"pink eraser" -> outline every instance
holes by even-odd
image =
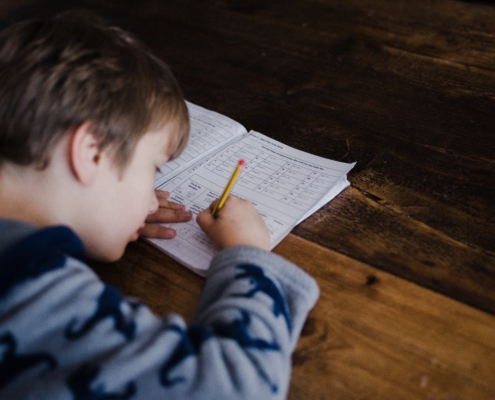
[[[245,160],[241,159],[240,161],[239,159],[238,165],[240,166],[244,166],[246,164]]]

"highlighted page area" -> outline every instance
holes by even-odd
[[[202,161],[185,169],[168,179],[162,179],[156,188],[171,192],[171,200],[183,204],[196,215],[221,195],[239,160],[244,159],[246,163],[231,194],[251,201],[262,216],[269,230],[272,248],[276,246],[296,225],[334,197],[348,185],[346,175],[355,164],[342,163],[309,154],[287,146],[260,133],[252,131],[244,134],[239,140],[227,143],[220,151],[211,154]],[[150,242],[189,268],[201,275],[205,275],[215,251],[209,240],[196,223],[195,218],[190,222],[167,225],[177,230],[177,236],[172,240],[149,239]]]

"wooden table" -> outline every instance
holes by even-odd
[[[328,158],[358,163],[348,176],[352,186],[304,222],[274,250],[314,275],[321,288],[321,298],[310,314],[293,358],[294,367],[289,399],[495,399],[495,6],[450,0],[287,0],[210,0],[84,1],[72,2],[37,0],[1,1],[0,16],[12,21],[33,14],[49,14],[73,7],[89,7],[134,32],[169,63],[181,83],[188,100],[230,116],[245,125],[298,148]],[[204,280],[142,241],[130,245],[123,259],[114,265],[93,265],[98,274],[127,294],[139,297],[159,314],[174,311],[191,318]]]

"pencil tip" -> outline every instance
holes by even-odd
[[[240,166],[244,166],[246,163],[244,159],[240,159],[242,160],[239,160],[238,165]]]

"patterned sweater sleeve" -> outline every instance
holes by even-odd
[[[313,306],[318,296],[318,288],[314,280],[297,267],[275,254],[248,247],[237,247],[223,251],[213,260],[201,298],[200,304],[193,320],[193,326],[206,326],[215,336],[216,340],[204,348],[210,353],[197,367],[207,369],[211,368],[211,361],[221,364],[226,363],[223,367],[217,364],[218,371],[223,371],[223,375],[218,374],[226,390],[235,395],[229,398],[282,399],[286,397],[291,369],[291,355],[295,347],[308,312]]]
[[[34,249],[24,246],[19,249],[20,259],[29,261],[28,274],[16,272],[5,277],[12,283],[0,287],[0,398],[5,399],[163,399],[286,399],[291,367],[291,356],[307,314],[319,296],[315,281],[297,267],[274,254],[247,247],[232,248],[219,253],[212,263],[196,314],[188,327],[181,316],[172,314],[158,319],[146,306],[131,299],[126,299],[114,288],[101,282],[85,264],[74,258],[63,258],[60,251],[44,251],[52,245],[37,243],[41,256],[31,259]],[[4,268],[13,260],[2,258]]]

